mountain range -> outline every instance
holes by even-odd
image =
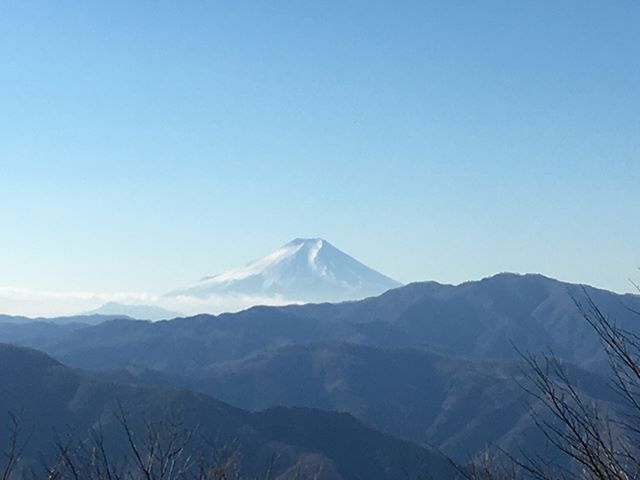
[[[36,323],[0,324],[0,340],[38,348],[73,367],[92,370],[115,382],[134,385],[173,386],[203,392],[245,409],[256,410],[278,406],[315,408],[331,411],[344,411],[373,428],[418,444],[434,446],[459,460],[478,453],[488,444],[537,446],[544,445],[528,415],[529,408],[517,381],[521,372],[520,355],[515,348],[534,354],[551,350],[565,363],[587,396],[595,402],[615,402],[600,374],[607,374],[607,362],[598,340],[575,305],[590,298],[620,326],[631,331],[640,331],[640,296],[620,295],[586,286],[565,283],[539,275],[500,274],[492,277],[455,286],[428,282],[407,285],[361,301],[272,307],[256,307],[237,313],[206,315],[156,322],[113,319],[97,325]]]
[[[200,315],[168,321],[148,322],[117,319],[88,328],[65,329],[50,329],[50,336],[40,333],[30,346],[41,348],[74,365],[81,358],[85,366],[104,368],[135,363],[153,368],[163,367],[176,372],[198,365],[238,359],[268,349],[284,345],[337,341],[389,348],[420,348],[444,355],[471,359],[516,360],[520,358],[513,346],[523,351],[539,352],[551,349],[561,358],[580,367],[595,371],[604,371],[606,362],[597,338],[576,308],[576,302],[584,301],[587,295],[622,326],[631,330],[638,329],[639,319],[633,310],[640,311],[640,296],[622,295],[585,286],[565,283],[539,275],[500,274],[486,279],[453,286],[429,282],[411,284],[374,297],[355,302],[297,305],[281,307],[254,307],[241,312],[216,315]],[[25,335],[31,327],[19,328],[6,328],[18,335]]]

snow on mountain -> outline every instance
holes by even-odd
[[[200,298],[228,294],[261,297],[275,297],[295,302],[333,302],[358,299],[380,294],[392,288],[399,287],[400,283],[368,267],[338,249],[325,240],[318,238],[308,239],[298,238],[267,255],[244,266],[217,275],[205,277],[194,285],[170,293],[169,296],[190,296]]]

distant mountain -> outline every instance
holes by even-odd
[[[55,317],[31,317],[10,315],[0,314],[0,324],[28,324],[36,322],[44,323],[48,323],[60,325],[73,324],[77,324],[96,325],[103,322],[118,319],[127,319],[132,320],[135,318],[122,314],[108,314],[88,313],[76,315]]]
[[[169,296],[192,296],[204,298],[214,295],[230,294],[260,298],[275,297],[293,302],[337,302],[375,296],[402,284],[368,267],[338,249],[325,240],[319,238],[307,239],[298,238],[262,258],[251,262],[244,266],[221,274],[206,277],[194,285],[170,293]]]
[[[173,319],[180,316],[180,314],[165,309],[158,306],[150,305],[143,305],[123,304],[116,302],[108,302],[100,307],[83,315],[100,315],[126,317],[141,320],[152,320],[152,321]]]
[[[78,442],[88,438],[92,428],[101,425],[107,446],[116,451],[125,443],[114,415],[118,404],[122,405],[131,420],[135,436],[139,439],[145,423],[177,418],[189,429],[197,433],[188,448],[198,449],[198,442],[214,442],[218,445],[234,445],[238,448],[242,471],[249,478],[261,478],[271,465],[271,478],[286,479],[300,478],[295,474],[312,464],[325,466],[319,479],[333,480],[365,478],[374,479],[416,478],[428,472],[434,478],[450,478],[451,468],[444,458],[429,450],[370,429],[348,415],[302,408],[277,408],[258,413],[245,412],[207,396],[175,388],[133,386],[104,381],[98,376],[70,369],[38,351],[4,345],[0,345],[0,412],[20,412],[29,440],[25,455],[26,467],[40,468],[42,459],[50,458],[55,452],[54,438],[73,439]],[[5,446],[6,430],[1,430],[0,441]]]

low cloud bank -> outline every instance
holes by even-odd
[[[227,294],[223,295],[213,295],[204,299],[186,295],[174,296],[162,296],[157,294],[124,292],[114,293],[37,291],[33,290],[9,287],[0,287],[0,314],[19,315],[30,317],[50,317],[76,315],[94,310],[107,303],[114,302],[126,305],[144,305],[155,306],[187,316],[202,313],[209,313],[214,314],[239,311],[257,305],[282,305],[300,302],[285,299],[279,296],[267,297]]]

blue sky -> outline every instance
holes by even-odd
[[[439,2],[307,1],[249,2],[160,1],[62,2],[6,0],[0,8],[0,285],[37,290],[111,292],[163,292],[258,257],[297,236],[320,236],[385,274],[404,282],[429,279],[455,283],[503,271],[534,272],[629,292],[628,277],[638,278],[640,226],[640,4],[635,1],[443,1]]]

